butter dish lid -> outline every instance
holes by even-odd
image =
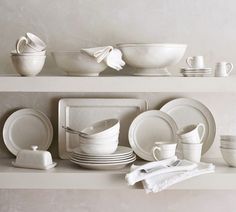
[[[56,166],[56,163],[52,161],[52,157],[50,152],[41,150],[37,150],[38,148],[38,146],[31,146],[31,149],[33,150],[20,150],[17,155],[16,160],[17,161],[12,162],[13,166],[18,167],[24,168],[41,169],[48,169],[52,168]]]

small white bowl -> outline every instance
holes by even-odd
[[[221,149],[220,147],[223,158],[228,165],[234,167],[236,167],[236,149],[226,149],[221,147]]]
[[[107,119],[105,120],[104,120],[97,122],[90,126],[82,130],[82,132],[89,134],[87,135],[83,135],[83,137],[88,138],[99,138],[110,137],[119,133],[120,127],[120,123],[118,119]]]
[[[95,155],[111,154],[115,152],[118,146],[118,139],[117,142],[108,143],[98,144],[92,144],[80,143],[79,146],[82,151],[88,154]]]
[[[231,141],[221,140],[220,143],[222,148],[232,149],[236,149],[236,141]]]
[[[109,136],[105,137],[90,138],[84,137],[80,135],[79,138],[79,142],[83,143],[98,144],[106,144],[110,143],[115,142],[119,139],[119,133]]]
[[[11,58],[15,69],[20,75],[25,76],[35,76],[40,73],[45,63],[46,56],[34,55],[27,56],[23,55],[12,55]]]
[[[63,70],[69,75],[76,76],[98,76],[100,72],[104,71],[107,67],[107,66],[104,62],[98,63],[96,59],[84,53],[80,52],[52,52],[52,55],[55,61],[57,66]]]

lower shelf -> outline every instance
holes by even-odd
[[[47,171],[41,170],[14,168],[11,164],[12,159],[0,159],[0,189],[82,189],[86,190],[93,189],[138,189],[142,188],[141,184],[135,187],[128,187],[124,179],[125,174],[129,171],[128,167],[122,170],[104,171],[89,170],[83,169],[65,160],[58,160],[58,165],[57,167]],[[227,167],[221,160],[215,160],[216,172],[212,174],[207,174],[184,181],[169,188],[169,190],[204,190],[225,189],[223,190],[232,189],[236,189],[236,168]],[[206,162],[211,162],[212,160]]]

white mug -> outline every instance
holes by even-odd
[[[26,33],[26,35],[19,38],[16,43],[16,52],[19,54],[32,52],[43,51],[46,49],[46,45],[40,38],[35,35],[31,33]]]
[[[190,161],[195,162],[200,162],[201,158],[202,146],[204,144],[200,143],[191,144],[187,143],[181,143],[182,150],[183,154],[183,158]]]
[[[228,62],[220,62],[216,64],[215,75],[217,77],[224,77],[229,76],[229,75],[233,69],[233,64]]]
[[[205,133],[205,125],[201,123],[200,123],[196,125],[188,125],[184,127],[177,131],[177,134],[179,138],[180,138],[182,143],[201,143],[204,137]]]
[[[191,57],[188,57],[186,60],[186,62],[190,68],[204,68],[204,60],[203,56],[195,56]]]
[[[165,142],[155,142],[155,143],[152,149],[152,153],[155,160],[162,160],[170,158],[174,156],[175,156],[175,154],[177,143]]]

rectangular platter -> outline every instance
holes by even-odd
[[[69,155],[73,148],[77,147],[79,143],[79,136],[68,133],[61,126],[68,126],[74,129],[81,130],[90,125],[96,122],[104,119],[115,118],[119,119],[121,124],[119,141],[119,145],[129,146],[128,137],[128,133],[129,127],[134,118],[141,113],[147,110],[147,102],[142,99],[125,99],[121,98],[117,99],[107,98],[109,99],[79,98],[67,98],[59,100],[58,117],[58,137],[59,157],[62,159],[69,159]]]

